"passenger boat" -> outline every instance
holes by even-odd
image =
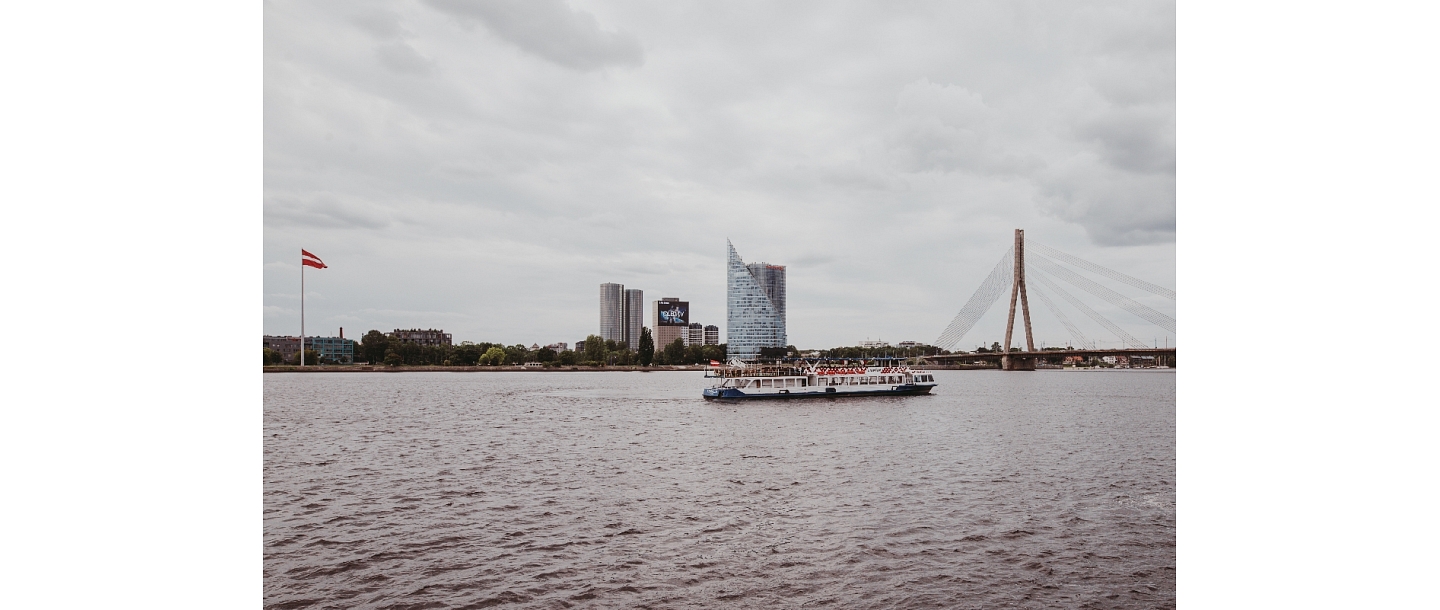
[[[768,362],[745,362],[737,359],[725,364],[712,361],[705,378],[715,380],[712,386],[703,390],[704,399],[736,399],[789,398],[928,394],[937,384],[933,375],[923,370],[909,368],[904,359],[881,358],[860,360],[791,359]]]

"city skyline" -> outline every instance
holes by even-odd
[[[1014,4],[934,4],[771,7],[762,21],[740,6],[672,6],[659,10],[608,2],[535,2],[471,11],[441,2],[389,6],[302,1],[265,10],[263,331],[275,335],[298,335],[299,276],[290,253],[300,246],[324,255],[329,268],[307,285],[307,320],[318,328],[442,327],[477,341],[571,340],[594,333],[594,285],[607,281],[685,296],[700,315],[724,328],[725,262],[715,254],[727,236],[742,250],[785,262],[793,276],[787,290],[787,337],[798,346],[845,345],[868,335],[932,342],[1000,257],[1016,227],[1038,242],[1160,285],[1174,286],[1174,7],[1061,4],[1039,12]],[[1036,342],[1057,345],[1068,340],[1064,327],[1041,311],[1036,318]],[[1144,321],[1095,303],[1098,310],[1138,337],[1152,335]],[[1004,325],[988,316],[971,332],[973,340],[997,340]]]

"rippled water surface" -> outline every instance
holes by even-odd
[[[1175,605],[1175,374],[1171,371],[939,371],[936,396],[716,404],[700,399],[701,373],[365,373],[264,375],[264,594],[266,608],[863,607],[905,608],[1092,607],[1158,608]]]

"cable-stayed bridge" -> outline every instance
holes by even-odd
[[[998,353],[959,354],[927,357],[931,361],[998,361],[1003,370],[1034,370],[1037,359],[1061,356],[1175,356],[1175,348],[1148,345],[1090,307],[1063,287],[1062,282],[1087,293],[1175,335],[1176,319],[1123,295],[1075,271],[1071,267],[1175,301],[1175,291],[1071,255],[1042,244],[1031,244],[1035,257],[1028,260],[1023,230],[1016,229],[1014,243],[933,345],[951,351],[1009,288],[1010,295],[1007,323],[1002,351]],[[1028,298],[1031,289],[1049,312],[1057,318],[1071,336],[1075,348],[1062,351],[1037,351],[1034,345]],[[1099,348],[1096,341],[1084,333],[1052,298],[1052,294],[1117,337],[1125,347],[1116,349]],[[1023,351],[1011,351],[1017,309],[1021,313],[1026,345]],[[1027,286],[1027,279],[1036,279],[1037,285]]]

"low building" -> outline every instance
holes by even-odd
[[[704,327],[704,345],[719,345],[719,330],[718,326],[712,325],[708,325]]]
[[[354,363],[355,341],[339,337],[305,337],[306,349],[320,353],[320,363],[307,362],[307,364],[332,363],[349,364]],[[297,356],[300,344],[300,338],[293,336],[268,336],[264,337],[264,347],[278,352],[286,362],[297,361]]]
[[[319,352],[321,363],[329,363],[350,364],[354,363],[355,341],[340,337],[306,337],[305,340],[307,349]]]
[[[890,347],[890,345],[886,342],[878,340],[871,341],[870,339],[865,341],[861,341],[858,346],[862,348],[881,348]]]
[[[698,323],[690,323],[684,338],[686,346],[699,346],[704,344],[704,326]]]
[[[567,351],[569,346],[564,342],[558,342],[544,346],[547,348],[558,353],[559,352]]]
[[[913,341],[903,341],[896,344],[896,347],[901,348],[910,348],[919,347],[923,345],[921,342]]]
[[[402,342],[411,343],[427,346],[452,346],[451,334],[435,329],[428,329],[424,330],[416,329],[405,330],[395,329],[389,336]]]
[[[264,348],[278,352],[284,360],[288,361],[294,358],[299,350],[300,342],[300,338],[296,336],[276,336],[264,335]]]

